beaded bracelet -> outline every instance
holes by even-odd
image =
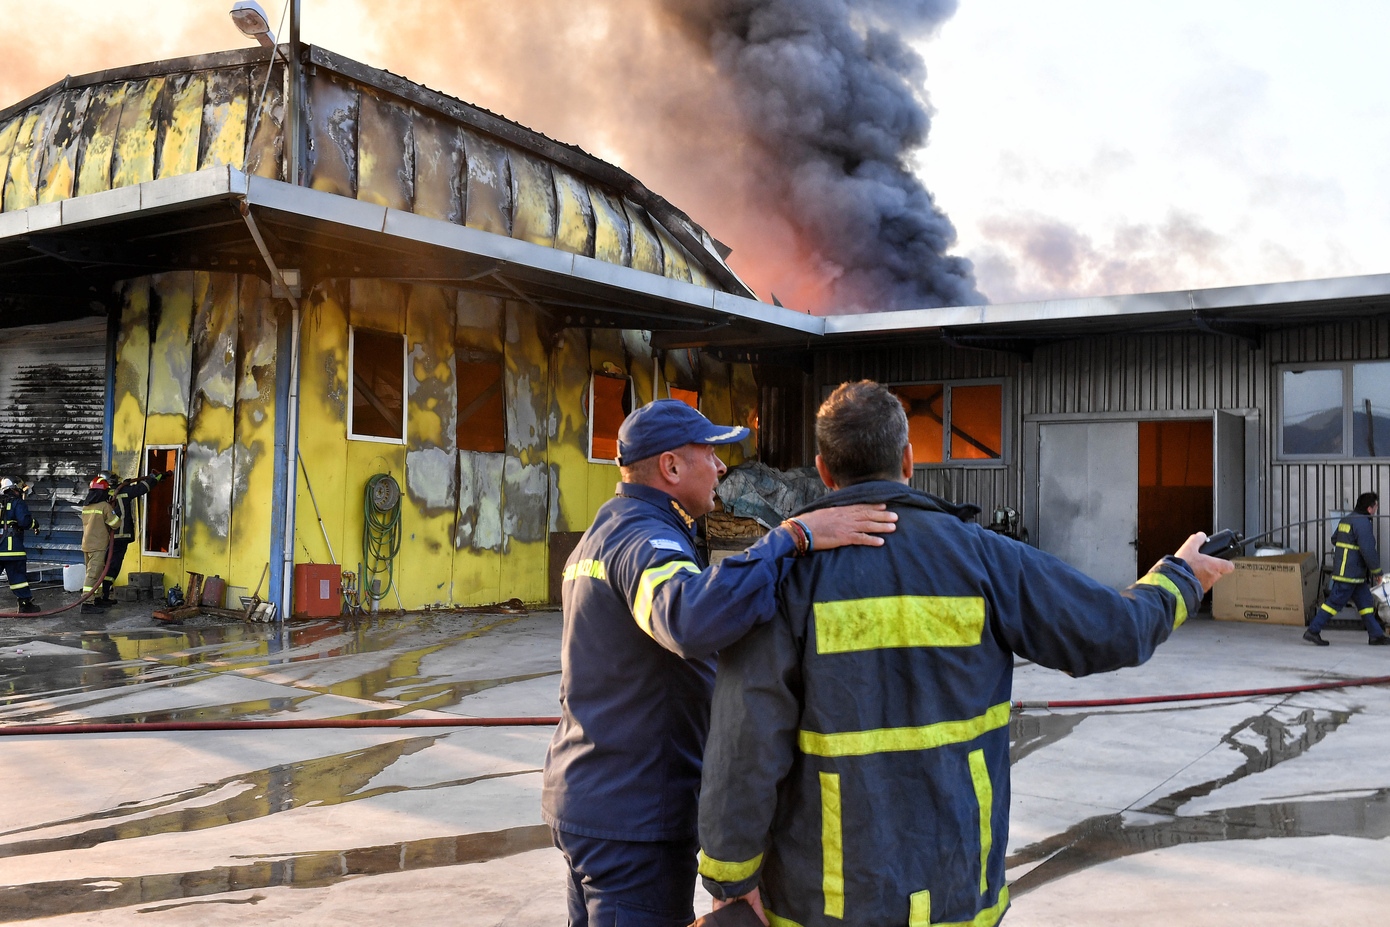
[[[800,523],[793,519],[789,519],[782,522],[782,527],[786,527],[792,536],[796,547],[796,554],[798,557],[805,556],[809,549],[809,542],[804,532],[804,528]]]
[[[805,522],[798,518],[793,518],[792,521],[800,527],[806,536],[806,552],[808,553],[814,550],[814,543],[813,536],[811,531]]]

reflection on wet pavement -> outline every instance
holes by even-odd
[[[165,873],[132,878],[105,877],[31,883],[20,886],[0,887],[0,923],[73,913],[97,911],[138,904],[273,887],[311,888],[327,886],[348,878],[484,862],[553,846],[550,829],[544,825],[527,825],[498,831],[418,840],[339,851],[309,852],[235,866],[223,866],[195,872]],[[254,904],[262,895],[236,902]],[[168,909],[153,906],[141,912]]]
[[[1180,809],[1192,800],[1210,795],[1230,784],[1300,756],[1352,719],[1351,712],[1305,710],[1287,723],[1268,712],[1248,718],[1230,729],[1220,740],[1245,760],[1232,772],[1174,792],[1135,810],[1148,818],[1144,821],[1122,813],[1093,816],[1058,835],[1021,848],[1007,858],[1007,868],[1045,860],[1010,884],[1014,897],[1083,869],[1129,855],[1184,844],[1215,841],[1334,835],[1379,839],[1390,836],[1390,789],[1382,788],[1298,801],[1286,800],[1220,809],[1194,815],[1179,815]]]

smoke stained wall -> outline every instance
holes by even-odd
[[[956,0],[587,0],[581,9],[563,0],[525,0],[504,4],[450,0],[402,0],[391,28],[380,31],[370,60],[482,105],[618,163],[734,248],[731,264],[760,294],[808,312],[853,312],[983,303],[969,260],[947,254],[955,241],[954,227],[907,165],[909,155],[926,141],[931,116],[922,90],[926,66],[908,42],[928,35],[955,12]]]

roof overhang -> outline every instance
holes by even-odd
[[[529,303],[550,319],[551,327],[614,327],[666,332],[679,339],[701,341],[720,331],[739,341],[802,339],[822,333],[823,320],[750,299],[492,233],[221,167],[162,179],[0,214],[0,324],[11,326],[96,312],[115,280],[182,269],[270,275],[239,210],[247,203],[279,266],[299,269],[306,283],[337,277],[381,278],[466,289]]]

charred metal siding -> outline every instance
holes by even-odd
[[[105,319],[88,323],[15,329],[0,333],[0,475],[35,480],[90,477],[101,465],[106,380]]]

